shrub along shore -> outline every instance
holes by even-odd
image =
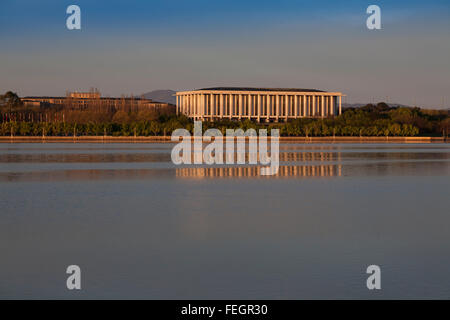
[[[87,143],[153,143],[157,142],[164,143],[172,143],[171,136],[138,136],[134,137],[116,136],[77,136],[73,137],[57,136],[0,136],[0,143]],[[437,143],[450,142],[450,137],[423,137],[419,136],[415,137],[358,137],[337,136],[333,137],[279,137],[280,143]],[[271,138],[269,135],[267,138],[269,142]]]

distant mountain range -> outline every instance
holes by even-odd
[[[357,108],[365,106],[371,103],[342,103],[342,106],[345,108]],[[389,103],[387,104],[391,107],[410,107],[410,106],[397,103]],[[375,104],[376,105],[378,102],[375,103]]]
[[[169,103],[175,105],[176,103],[176,97],[173,95],[177,92],[176,91],[170,90],[156,90],[142,94],[145,98],[150,99],[154,101],[159,102]]]

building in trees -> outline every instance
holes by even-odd
[[[82,110],[114,112],[118,111],[133,112],[137,112],[145,110],[151,110],[172,109],[175,113],[175,106],[167,103],[157,102],[147,99],[143,97],[123,96],[119,98],[115,97],[102,97],[99,91],[95,90],[91,90],[90,92],[67,92],[66,97],[33,96],[28,96],[20,99],[25,106],[50,107],[57,107],[72,110]]]

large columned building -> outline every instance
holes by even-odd
[[[342,98],[343,94],[339,92],[328,92],[311,89],[269,88],[216,87],[218,88],[208,88],[189,91],[176,92],[177,106],[177,114],[183,114],[191,118],[198,120],[209,120],[232,119],[238,120],[245,119],[255,120],[261,122],[275,122],[286,121],[290,119],[309,117],[332,117],[342,113]]]

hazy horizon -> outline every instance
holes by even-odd
[[[7,0],[2,2],[0,14],[0,40],[5,44],[0,51],[0,91],[13,90],[21,96],[36,95],[64,95],[67,90],[86,90],[95,86],[105,95],[140,94],[159,89],[183,90],[219,86],[278,87],[314,88],[329,91],[340,91],[347,95],[346,103],[366,103],[383,101],[427,108],[448,109],[450,105],[450,31],[450,5],[448,1],[434,0],[424,3],[420,1],[345,1],[337,3],[329,0],[322,0],[313,2],[286,0],[276,1],[217,1],[195,0],[187,2],[179,0],[125,1],[45,1]],[[66,7],[74,3],[81,7],[82,30],[66,30]],[[366,8],[371,4],[380,5],[382,15],[382,30],[368,30],[366,26]]]

